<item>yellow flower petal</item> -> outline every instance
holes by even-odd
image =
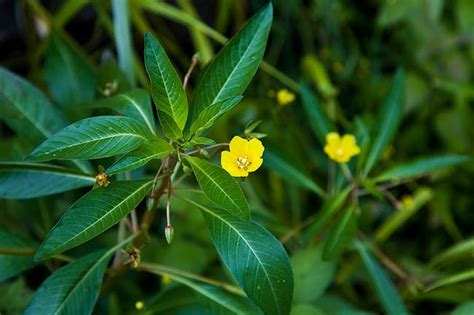
[[[259,139],[255,138],[252,138],[248,143],[248,151],[246,155],[250,158],[251,161],[256,160],[262,156],[264,151],[264,147],[262,143]]]
[[[287,105],[294,101],[295,97],[295,95],[291,92],[286,89],[282,89],[278,91],[276,96],[277,100],[278,103],[283,106],[286,105]]]
[[[339,134],[335,132],[331,132],[326,135],[326,141],[329,146],[337,146],[339,145],[341,140]]]
[[[234,136],[231,141],[229,147],[230,147],[230,151],[235,155],[239,156],[243,156],[247,154],[248,148],[248,141],[245,139],[238,136]]]
[[[250,164],[248,168],[248,172],[253,172],[257,170],[262,164],[263,163],[263,159],[261,158],[256,159],[258,160],[252,160],[252,164]]]
[[[222,168],[228,172],[231,176],[238,177],[244,177],[248,176],[248,171],[239,168],[237,164],[237,160],[238,156],[237,156],[231,152],[227,151],[223,151],[221,154],[221,164]]]
[[[352,147],[356,145],[356,140],[354,136],[355,135],[347,134],[343,136],[341,140],[341,143],[343,147]]]
[[[233,168],[237,168],[236,161],[236,159],[231,152],[227,151],[222,151],[221,154],[221,167],[228,171],[229,170]]]

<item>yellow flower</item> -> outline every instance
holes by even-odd
[[[352,157],[360,153],[360,148],[357,146],[355,137],[350,134],[346,134],[341,138],[339,134],[334,132],[331,132],[326,135],[326,139],[327,143],[324,148],[324,152],[333,160],[340,163],[345,163],[349,161]]]
[[[254,138],[249,141],[236,135],[230,142],[230,151],[223,151],[221,155],[221,165],[229,174],[235,177],[247,177],[250,172],[254,172],[262,165],[263,161],[262,157],[264,148],[260,140]]]
[[[283,106],[287,105],[294,101],[296,95],[286,89],[282,89],[277,92],[276,97],[278,103]]]
[[[171,282],[171,278],[167,275],[163,275],[162,277],[162,281],[164,285],[166,285],[170,283]]]
[[[142,301],[138,301],[135,303],[135,307],[138,311],[139,310],[143,309],[144,305],[144,302]]]

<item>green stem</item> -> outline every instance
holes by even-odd
[[[175,275],[190,279],[195,280],[206,283],[216,286],[220,287],[230,292],[243,296],[246,294],[239,288],[230,284],[216,280],[208,278],[192,273],[170,267],[157,264],[143,263],[136,269],[148,272],[158,274],[163,276],[168,275],[171,279]]]

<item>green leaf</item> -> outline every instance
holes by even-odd
[[[49,46],[45,62],[46,82],[54,100],[63,107],[89,101],[93,99],[95,95],[96,78],[92,69],[88,63],[62,39],[59,35],[52,33],[49,42]]]
[[[291,311],[291,315],[324,315],[327,313],[325,313],[316,307],[313,306],[309,304],[301,304],[294,306]]]
[[[155,127],[155,122],[151,105],[151,101],[148,92],[143,89],[134,89],[115,96],[103,98],[91,103],[83,104],[80,108],[98,108],[105,107],[116,111],[124,115],[144,122],[150,131],[154,134],[156,134]]]
[[[293,274],[288,256],[280,242],[263,227],[253,222],[239,219],[218,208],[209,208],[186,199],[184,200],[198,207],[202,210],[210,231],[212,240],[222,260],[250,299],[262,309],[265,314],[288,314],[290,310],[293,296]]]
[[[458,306],[452,311],[451,315],[470,315],[474,314],[474,300],[471,300],[471,301],[464,303]]]
[[[390,280],[386,272],[376,261],[361,242],[355,241],[355,245],[363,261],[380,302],[388,315],[399,315],[408,314],[406,309],[399,294]]]
[[[193,111],[193,122],[197,119],[202,111],[207,107],[232,97],[242,95],[255,74],[264,54],[266,44],[272,21],[272,6],[270,2],[245,24],[242,28],[222,49],[206,68],[202,75],[196,88],[192,105]]]
[[[438,288],[446,286],[455,284],[466,281],[470,281],[474,279],[474,269],[470,269],[470,270],[460,272],[450,276],[444,277],[437,281],[433,283],[428,287],[427,286],[426,291],[431,291]]]
[[[393,138],[398,128],[401,118],[403,110],[402,102],[403,98],[405,78],[404,70],[398,70],[394,78],[391,86],[382,106],[377,120],[378,122],[378,126],[372,147],[367,159],[363,173],[365,178],[367,176],[375,164],[379,159],[384,150]]]
[[[202,295],[214,303],[215,303],[224,308],[227,312],[231,312],[233,314],[240,314],[244,315],[249,314],[262,314],[261,310],[244,296],[229,292],[229,291],[219,287],[194,281],[189,278],[186,278],[184,273],[178,273],[171,268],[167,269],[163,265],[161,269],[153,268],[153,265],[147,265],[143,264],[142,268],[146,267],[145,270],[162,276],[168,276],[173,280],[182,284],[190,288],[196,292]]]
[[[348,196],[352,189],[351,187],[348,187],[336,195],[325,201],[315,220],[307,229],[304,234],[303,238],[303,242],[307,243],[306,242],[317,233],[319,232],[322,227],[324,227],[331,217],[336,213],[346,200]]]
[[[188,112],[188,107],[187,98],[180,80],[166,53],[159,43],[150,33],[145,33],[145,64],[147,72],[151,82],[152,96],[156,106],[161,125],[166,136],[172,140],[176,140],[182,137],[182,132],[186,123]]]
[[[2,110],[0,117],[17,134],[29,140],[34,144],[36,144],[52,135],[52,133],[67,125],[67,120],[62,115],[50,102],[43,93],[30,83],[17,75],[1,67],[0,68],[0,103]]]
[[[74,159],[95,159],[113,156],[131,151],[137,148],[150,137],[150,133],[144,128],[142,123],[132,118],[116,116],[100,116],[83,119],[66,127],[50,137],[33,151],[29,157],[34,160],[45,161],[55,159],[61,159],[65,160]]]
[[[144,165],[153,159],[161,159],[171,153],[175,150],[170,144],[163,140],[159,139],[154,139],[147,142],[137,149],[124,155],[105,171],[106,174],[111,175],[128,171],[135,169]]]
[[[250,213],[247,201],[240,187],[234,178],[221,168],[207,161],[194,157],[187,157],[186,160],[190,163],[199,184],[207,198],[235,216],[244,219],[249,219]]]
[[[300,170],[295,167],[294,164],[289,161],[281,154],[274,150],[270,147],[267,147],[264,154],[263,158],[265,162],[264,165],[270,169],[275,172],[280,176],[292,183],[300,186],[306,188],[322,197],[326,195],[323,189],[319,185]]]
[[[375,233],[375,238],[377,242],[381,243],[385,241],[400,227],[410,218],[415,215],[417,211],[430,201],[433,197],[433,193],[430,189],[426,188],[420,188],[413,197],[413,201],[408,205],[402,205],[402,207],[395,212],[379,227]]]
[[[357,231],[357,215],[353,205],[350,205],[345,211],[345,213],[338,218],[330,232],[324,248],[323,257],[326,260],[335,259],[339,257],[347,246],[350,244]]]
[[[8,126],[24,139],[28,139],[33,144],[37,144],[50,136],[56,131],[67,125],[67,121],[60,112],[56,110],[43,93],[27,81],[0,66],[0,104],[2,108],[2,114],[0,118],[4,120]],[[90,172],[90,165],[84,161],[73,161],[72,163],[85,172]]]
[[[33,266],[33,252],[31,252],[31,255],[6,255],[0,254],[0,283],[10,278],[22,273],[23,271],[27,270]],[[12,233],[8,231],[0,229],[0,250],[6,250],[13,249],[17,250],[26,249],[33,249],[37,247],[36,243],[24,238],[17,234]]]
[[[330,132],[336,130],[332,124],[328,119],[315,95],[308,86],[302,84],[301,86],[300,93],[302,101],[302,104],[306,114],[306,118],[309,122],[312,129],[315,135],[321,144],[326,144],[326,135]]]
[[[100,187],[87,193],[68,209],[57,224],[53,228],[42,243],[35,256],[35,261],[43,260],[77,246],[99,235],[110,228],[117,223],[139,204],[151,189],[151,181],[122,181],[120,182],[112,182],[106,187]]]
[[[451,166],[469,161],[471,159],[467,156],[460,156],[453,155],[449,156],[440,156],[421,158],[412,162],[407,163],[395,166],[384,172],[375,178],[375,182],[379,182],[393,180],[399,180],[412,177],[423,175],[423,174],[438,170],[441,168]]]
[[[298,251],[292,256],[291,260],[294,271],[295,286],[294,303],[311,303],[318,299],[327,290],[334,278],[336,270],[336,263],[332,261],[324,261],[322,258],[322,246],[316,247],[309,247],[302,250]]]
[[[120,67],[127,76],[130,83],[135,87],[135,72],[133,60],[133,49],[131,37],[128,1],[118,0],[113,0],[112,3],[114,30],[114,36],[118,59]]]
[[[437,267],[462,260],[463,259],[471,259],[474,252],[474,238],[473,238],[460,242],[454,245],[448,249],[442,252],[433,258],[430,263],[430,267]]]
[[[107,251],[101,251],[90,254],[71,263],[63,267],[55,272],[43,282],[36,292],[23,314],[27,315],[46,314],[92,314],[93,309],[99,295],[99,291],[106,268],[111,257],[114,253],[126,244],[135,236],[131,236]]]
[[[58,166],[35,163],[17,162],[0,162],[0,199],[26,199],[50,195],[82,187],[93,186],[95,182],[95,178],[79,171]]]
[[[207,107],[200,113],[198,117],[191,126],[190,131],[191,135],[200,135],[212,126],[221,116],[234,107],[242,100],[242,96],[236,96],[217,103],[211,105]]]

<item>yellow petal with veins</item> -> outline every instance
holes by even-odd
[[[230,152],[231,152],[235,155],[240,156],[244,156],[247,154],[248,148],[248,141],[245,139],[238,136],[234,136],[231,141],[229,146],[230,148]]]

